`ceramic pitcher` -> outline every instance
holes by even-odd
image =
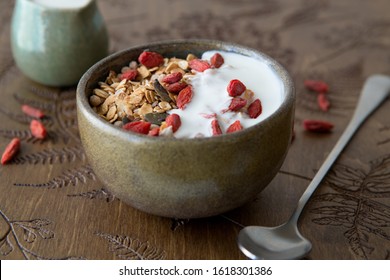
[[[75,85],[84,72],[97,61],[108,54],[108,37],[106,27],[95,0],[16,0],[12,18],[11,33],[11,41],[13,56],[18,67],[24,74],[33,80],[42,84],[52,86],[66,86]]]

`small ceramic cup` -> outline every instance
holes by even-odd
[[[102,60],[89,69],[80,80],[77,90],[77,104],[79,128],[82,142],[88,159],[97,176],[118,198],[138,209],[156,215],[177,218],[197,218],[217,215],[240,206],[256,197],[269,183],[277,173],[284,160],[291,140],[294,111],[295,96],[293,83],[287,71],[273,59],[258,51],[237,45],[218,41],[198,40],[185,40],[155,43],[134,47],[114,54]],[[121,67],[138,58],[139,54],[146,49],[157,52],[164,56],[186,58],[187,54],[192,53],[200,57],[203,52],[210,50],[220,50],[238,53],[265,62],[279,79],[283,89],[282,103],[278,109],[263,121],[253,126],[234,133],[205,138],[181,139],[165,137],[152,137],[126,131],[107,122],[93,111],[88,100],[94,88],[98,86],[98,82],[104,80],[110,70],[120,71]]]
[[[68,86],[77,84],[83,73],[93,64],[108,54],[108,35],[103,19],[94,0],[81,0],[71,1],[76,5],[54,6],[46,0],[16,0],[11,25],[11,42],[13,55],[18,67],[26,76],[39,83],[51,86]]]

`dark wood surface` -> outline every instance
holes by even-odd
[[[23,76],[14,63],[10,48],[10,22],[14,1],[0,1],[0,118],[0,150],[15,136],[22,139],[22,150],[13,162],[0,168],[0,259],[211,259],[246,259],[236,245],[237,234],[242,227],[248,225],[278,225],[288,218],[304,190],[348,123],[365,79],[373,73],[390,74],[390,2],[386,0],[365,1],[361,0],[296,0],[292,1],[224,0],[205,1],[175,0],[148,1],[101,0],[99,6],[108,26],[112,52],[138,44],[165,39],[188,38],[209,38],[235,42],[261,50],[277,59],[289,70],[295,82],[297,95],[295,129],[296,136],[282,169],[266,190],[241,208],[213,218],[193,220],[174,220],[149,215],[133,209],[115,198],[95,176],[86,159],[78,136],[75,101],[75,88],[48,88],[32,82]],[[307,259],[390,259],[390,103],[388,99],[359,131],[307,205],[300,220],[301,231],[314,245]],[[21,113],[20,104],[29,104],[43,109],[49,117],[44,122],[50,132],[47,140],[37,141],[31,135],[28,128],[30,119]],[[310,78],[323,80],[330,84],[329,96],[332,106],[329,112],[322,112],[317,108],[315,95],[304,89],[303,81]],[[302,120],[307,118],[332,121],[336,126],[331,134],[311,134],[303,131]]]

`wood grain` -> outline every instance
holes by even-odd
[[[34,83],[23,76],[14,63],[10,47],[10,22],[14,1],[0,1],[0,85],[2,101],[0,108],[0,146],[2,150],[12,137],[21,137],[22,149],[18,156],[8,165],[0,167],[0,259],[246,259],[236,245],[237,234],[242,227],[248,225],[278,225],[288,218],[304,190],[348,123],[365,79],[371,74],[378,73],[390,75],[389,53],[390,21],[388,15],[390,2],[385,0],[366,1],[306,0],[281,1],[233,0],[198,1],[182,0],[142,1],[102,0],[97,2],[109,28],[111,52],[135,45],[158,40],[184,38],[208,38],[235,42],[263,51],[280,61],[290,72],[295,82],[297,95],[295,129],[295,138],[281,171],[264,191],[243,207],[216,217],[193,220],[176,220],[148,215],[132,208],[113,196],[107,188],[96,178],[85,157],[78,134],[75,101],[75,88],[50,88]],[[390,259],[390,104],[388,100],[365,124],[350,143],[307,206],[300,221],[301,232],[314,243],[308,259]],[[20,104],[29,104],[44,110],[47,116],[43,121],[49,131],[49,138],[43,141],[34,139],[28,129],[29,118],[22,114]],[[318,110],[315,96],[303,87],[304,79],[320,79],[329,83],[331,107],[329,113]],[[301,121],[308,118],[332,121],[335,125],[334,133],[321,135],[304,132]]]

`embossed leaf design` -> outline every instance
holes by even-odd
[[[390,155],[387,155],[370,162],[370,167],[368,171],[363,170],[342,165],[336,165],[327,177],[325,182],[337,192],[318,195],[313,198],[314,205],[319,205],[310,209],[310,212],[319,216],[311,220],[316,224],[323,225],[341,226],[347,229],[344,234],[348,241],[350,248],[358,258],[366,259],[376,249],[369,246],[369,238],[372,235],[390,242],[390,207],[373,199],[379,197],[388,197],[390,194]]]
[[[96,177],[92,169],[89,165],[85,165],[80,167],[64,171],[61,175],[53,178],[49,181],[44,183],[30,184],[32,183],[15,183],[14,186],[37,187],[41,187],[45,188],[54,189],[65,187],[67,187],[71,185],[76,186],[80,182],[85,183],[89,180],[96,180]]]
[[[141,242],[140,240],[131,238],[127,236],[120,236],[118,235],[114,236],[109,234],[101,233],[95,233],[104,239],[109,242],[109,250],[115,253],[115,255],[122,259],[131,260],[160,260],[165,258],[165,252],[160,250],[157,248],[150,245],[149,242]]]
[[[114,201],[115,197],[113,194],[104,188],[102,188],[98,190],[94,190],[87,192],[75,194],[71,194],[67,196],[72,197],[82,197],[90,199],[102,199],[107,201],[105,202],[110,202]]]
[[[29,243],[31,243],[35,241],[37,237],[38,236],[39,236],[43,239],[50,239],[54,237],[54,232],[45,228],[44,227],[51,224],[51,221],[44,219],[37,219],[29,221],[13,222],[14,226],[18,226],[19,227],[23,230],[24,236],[24,240]]]
[[[371,167],[368,172],[343,165],[339,165],[330,172],[326,182],[334,188],[341,192],[351,193],[358,192],[362,192],[362,195],[370,197],[390,197],[390,155],[386,155],[371,162]]]
[[[14,248],[10,241],[9,240],[9,232],[4,238],[0,240],[0,255],[6,256],[11,253],[14,249]]]
[[[19,156],[12,163],[19,164],[47,164],[60,163],[73,162],[77,160],[77,159],[84,160],[85,156],[84,151],[81,146],[74,146],[72,147],[64,147],[60,149],[50,148],[52,149],[45,149],[41,151],[30,154]]]

